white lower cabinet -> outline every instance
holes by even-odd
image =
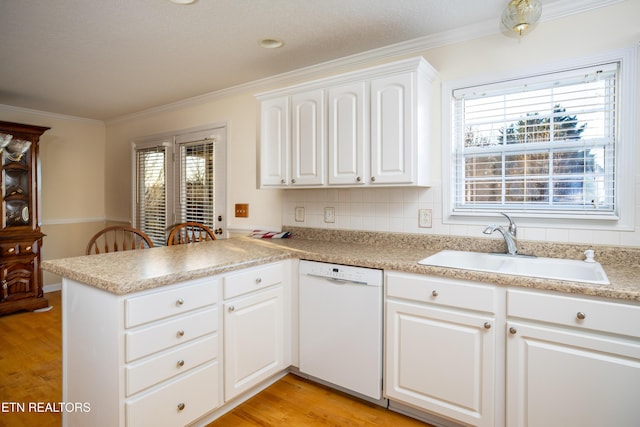
[[[541,292],[508,290],[507,379],[507,426],[512,427],[536,427],[559,426],[600,427],[605,426],[628,427],[637,426],[640,418],[640,306],[550,294]]]
[[[219,280],[214,277],[188,281],[152,290],[120,296],[65,278],[63,284],[63,402],[86,402],[91,407],[89,411],[63,413],[63,426],[128,426],[135,427],[144,425],[183,426],[191,423],[222,404],[221,370],[219,350],[220,343]]]
[[[224,277],[224,349],[225,401],[232,399],[288,367],[291,359],[284,356],[291,340],[286,313],[285,292],[283,284],[288,270],[283,262],[243,271]]]
[[[403,273],[389,272],[386,277],[386,363],[385,394],[389,399],[401,402],[451,420],[477,426],[494,426],[496,358],[496,329],[500,332],[503,328],[496,328],[496,290],[493,286]]]

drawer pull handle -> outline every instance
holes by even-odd
[[[184,360],[179,360],[177,363],[177,367],[179,367],[179,368],[184,366],[185,363]]]
[[[185,409],[186,405],[183,403],[179,403],[177,406],[178,411],[183,411]]]
[[[433,290],[431,294],[433,297],[437,297],[439,295],[438,292],[439,291]]]
[[[489,322],[485,322],[483,326],[484,326],[485,329],[490,329],[491,327],[491,323]]]
[[[255,283],[258,284],[260,284],[262,281],[263,280],[259,277],[255,279]]]
[[[233,305],[228,307],[228,311],[229,313],[233,313],[235,311],[235,307]]]
[[[180,298],[176,301],[176,305],[178,306],[182,306],[184,304],[184,300],[181,298]]]
[[[515,334],[517,333],[517,329],[514,327],[510,327],[509,330],[510,334]]]
[[[577,319],[582,320],[584,320],[586,318],[586,314],[583,312],[578,312],[576,315]]]
[[[177,336],[179,337],[183,337],[185,333],[184,330],[178,330],[177,332]]]

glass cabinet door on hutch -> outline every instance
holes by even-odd
[[[44,127],[0,121],[0,160],[2,167],[0,178],[1,199],[0,226],[0,315],[22,310],[32,310],[48,307],[48,301],[44,298],[42,286],[42,273],[40,267],[40,250],[44,235],[40,230],[38,186],[39,180],[38,142],[41,135],[50,128]]]

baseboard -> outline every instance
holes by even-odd
[[[62,287],[62,285],[60,281],[59,283],[57,283],[46,285],[43,286],[43,292],[46,293],[50,292],[61,291]]]

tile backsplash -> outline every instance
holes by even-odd
[[[284,226],[346,230],[478,237],[482,235],[483,225],[463,225],[443,224],[442,219],[441,186],[435,185],[429,188],[347,188],[307,189],[285,190],[282,199],[282,222]],[[640,227],[636,226],[635,231],[605,231],[601,230],[519,227],[519,239],[562,243],[595,244],[640,247]],[[419,212],[422,208],[424,213],[431,216],[431,227],[419,226]],[[640,218],[640,175],[636,180],[636,218]],[[325,208],[334,208],[327,210],[325,218]],[[496,235],[491,238],[500,238]]]

